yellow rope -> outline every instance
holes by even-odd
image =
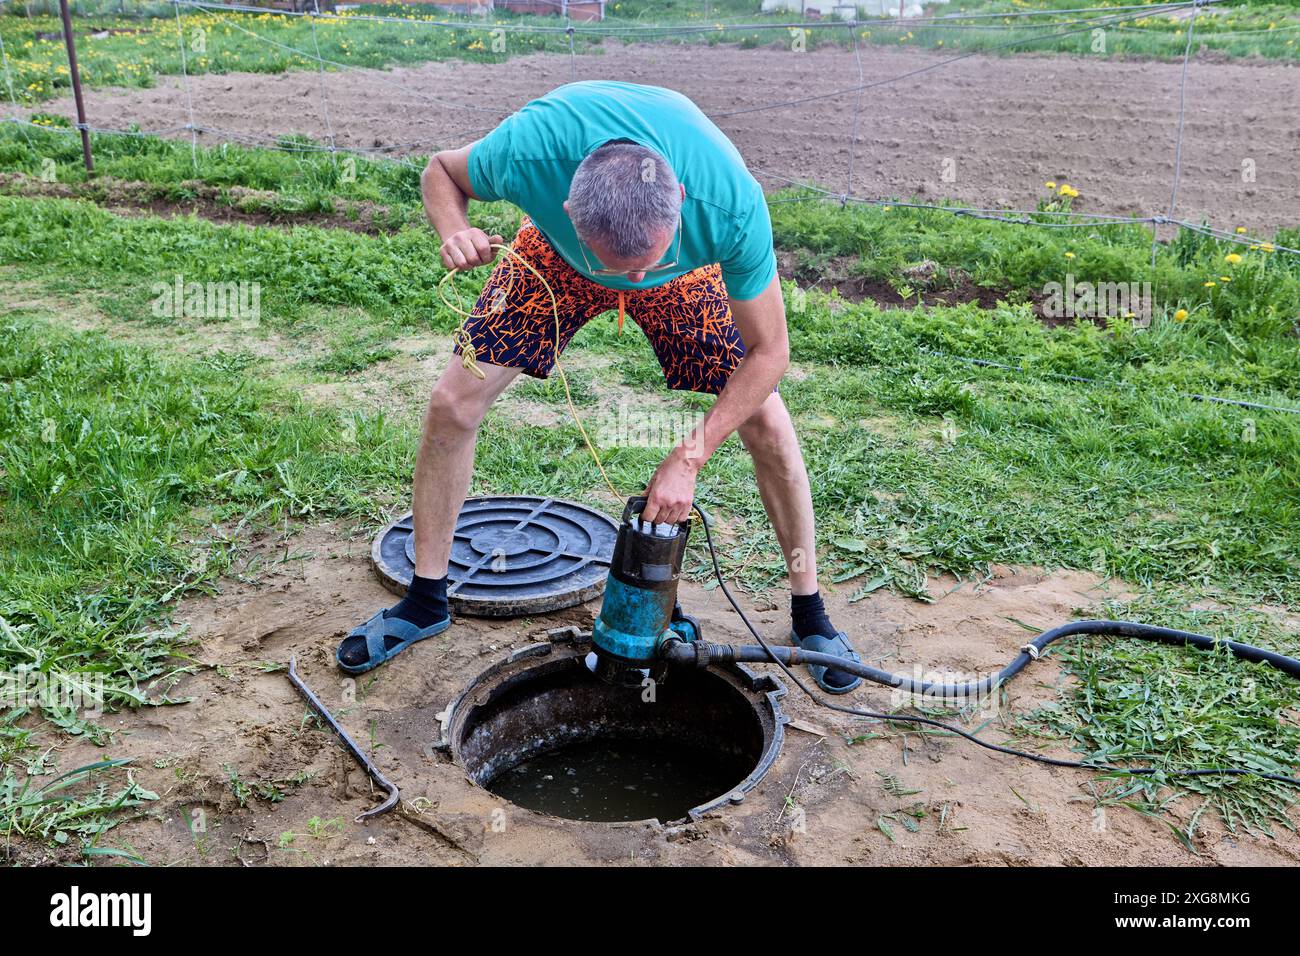
[[[506,245],[491,243],[490,247],[519,262],[540,280],[551,299],[555,328],[555,368],[559,373],[570,413],[609,491],[620,502],[626,500],[626,496],[621,495],[608,476],[599,455],[584,426],[572,398],[569,383],[559,359],[561,328],[557,297],[550,284],[542,273],[522,256]],[[444,287],[454,288],[454,276],[458,270],[448,270],[436,287],[439,297],[444,305],[462,317],[461,323],[453,334],[453,341],[461,348],[461,360],[464,368],[481,380],[485,379],[485,374],[477,365],[477,355],[469,334],[465,328],[465,319],[472,317],[472,313],[466,311],[446,296]]]

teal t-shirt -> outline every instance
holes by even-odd
[[[734,145],[687,97],[668,89],[611,81],[589,81],[567,84],[527,104],[471,149],[467,170],[473,193],[486,201],[507,200],[522,209],[570,266],[602,285],[617,289],[649,288],[706,265],[720,263],[729,296],[741,301],[756,298],[777,275],[771,224],[761,187],[749,172]],[[662,154],[685,189],[682,211],[681,246],[677,268],[633,284],[622,277],[590,276],[575,229],[563,208],[576,167],[593,150],[614,139],[628,139]],[[593,268],[599,268],[599,261],[587,250]]]

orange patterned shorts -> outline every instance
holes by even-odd
[[[669,388],[718,395],[744,354],[744,345],[733,321],[720,266],[715,264],[689,272],[658,287],[623,291],[627,315],[642,329],[654,349]],[[536,276],[508,255],[500,257],[465,325],[479,362],[518,369],[536,378],[547,378],[557,356],[555,317],[548,292]],[[619,290],[604,287],[577,272],[560,256],[526,217],[511,247],[546,277],[557,297],[561,353],[577,330],[597,315],[619,307]]]

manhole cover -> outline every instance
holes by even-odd
[[[604,514],[574,502],[531,496],[468,498],[459,514],[451,552],[448,594],[454,613],[492,617],[517,616],[566,608],[596,597],[603,591],[617,532],[617,523]],[[383,585],[401,596],[411,581],[415,561],[412,516],[408,514],[382,529],[372,545],[372,562]]]

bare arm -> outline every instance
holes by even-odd
[[[785,312],[779,277],[774,277],[766,290],[754,299],[746,301],[730,300],[732,315],[746,348],[746,353],[714,405],[682,446],[701,467],[731,434],[752,415],[771,393],[789,366],[789,346]]]
[[[652,521],[671,522],[686,520],[694,495],[695,477],[711,456],[767,399],[789,366],[788,333],[779,277],[774,277],[768,287],[755,299],[744,301],[730,300],[733,318],[746,348],[746,353],[714,405],[692,432],[675,448],[658,468],[647,489],[648,502],[642,515]]]
[[[443,241],[439,251],[444,264],[449,269],[471,268],[490,263],[496,254],[489,244],[503,242],[500,235],[489,236],[481,230],[470,226],[467,214],[468,200],[480,198],[473,194],[468,175],[468,160],[475,143],[458,149],[442,151],[433,155],[421,175],[421,191],[426,217]]]

